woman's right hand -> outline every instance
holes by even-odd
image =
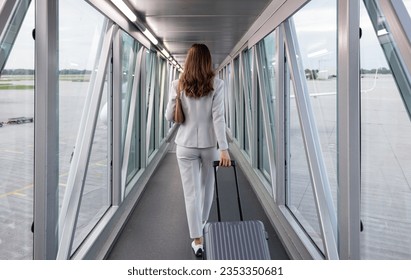
[[[228,167],[231,166],[231,160],[230,156],[228,152],[228,150],[221,150],[220,153],[220,161],[219,165],[224,167]]]

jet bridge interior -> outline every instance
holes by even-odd
[[[0,259],[193,259],[189,241],[180,180],[176,163],[174,137],[178,127],[164,118],[171,83],[183,72],[187,49],[194,43],[205,43],[210,49],[217,78],[224,80],[225,116],[230,153],[240,168],[240,184],[247,218],[263,220],[268,232],[272,259],[411,259],[410,219],[411,191],[411,0],[310,0],[197,0],[52,0],[48,1],[2,0],[0,6]],[[228,187],[223,193],[226,219],[236,219],[235,203],[231,202],[231,192]],[[223,171],[223,180],[227,185],[230,175]]]

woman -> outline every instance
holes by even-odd
[[[212,161],[220,159],[220,166],[231,166],[226,135],[224,113],[224,82],[216,77],[212,67],[211,53],[205,44],[195,44],[189,49],[186,60],[184,70],[179,80],[173,81],[170,90],[170,96],[166,111],[166,120],[173,121],[174,112],[177,90],[180,89],[180,96],[186,121],[179,127],[175,141],[177,145],[176,152],[183,188],[190,236],[193,240],[191,245],[196,256],[202,256],[203,250],[202,240],[203,228],[208,219],[214,195],[214,179]]]

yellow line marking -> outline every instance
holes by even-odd
[[[6,197],[10,195],[25,195],[20,193],[19,192],[29,189],[33,187],[33,184],[30,184],[24,187],[7,193],[1,194],[0,193],[0,198],[2,198]]]
[[[11,195],[23,196],[27,196],[25,194],[21,193],[20,192],[28,189],[33,187],[33,184],[30,184],[22,188],[9,192],[1,194],[0,193],[0,198],[4,198]],[[94,165],[101,166],[107,166],[107,164],[106,160],[102,160],[94,164]],[[9,150],[2,150],[7,152],[23,154],[22,152],[18,152]],[[59,177],[67,176],[69,173],[70,172],[66,172],[64,173],[59,175]],[[59,186],[66,187],[67,187],[67,184],[63,183],[59,183]],[[102,164],[103,161],[106,164]],[[103,176],[98,176],[101,177]]]
[[[22,193],[15,191],[17,192],[13,192],[13,195],[20,196],[26,196],[26,195]]]
[[[17,151],[11,150],[4,149],[6,150],[2,150],[5,152],[17,154],[24,154],[24,152]]]

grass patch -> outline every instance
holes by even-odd
[[[89,82],[90,80],[91,75],[89,74],[59,74],[57,78],[61,81],[84,82]],[[4,76],[0,76],[0,82],[5,82],[8,83],[8,82],[21,81],[34,81],[34,75],[2,75]],[[2,84],[0,83],[0,87]]]
[[[90,75],[74,75],[66,74],[64,75],[59,75],[59,80],[62,81],[82,82],[89,82],[90,80]]]
[[[34,75],[1,75],[0,77],[0,81],[21,81],[34,80]]]
[[[21,85],[5,84],[0,84],[0,90],[25,90],[34,89],[34,85]]]

